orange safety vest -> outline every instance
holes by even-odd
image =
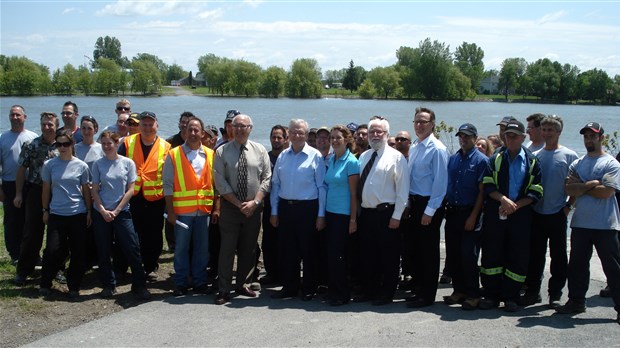
[[[163,189],[162,171],[166,156],[170,149],[170,144],[164,140],[158,137],[155,142],[148,156],[145,161],[142,150],[140,133],[125,137],[124,141],[127,157],[133,160],[136,166],[137,176],[134,186],[134,196],[142,190],[144,198],[148,201],[155,201],[164,198]]]
[[[184,153],[181,146],[170,149],[171,162],[174,168],[174,181],[172,202],[175,214],[189,214],[198,211],[209,214],[212,210],[214,199],[214,192],[212,174],[213,157],[214,151],[202,145],[202,149],[206,155],[206,160],[202,172],[201,177],[197,178],[194,169]]]

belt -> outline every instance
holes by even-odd
[[[280,198],[280,201],[284,203],[284,204],[293,205],[308,203],[310,203],[316,201],[317,201],[317,199],[307,200],[291,200]]]
[[[456,205],[446,204],[446,211],[453,212],[458,212],[469,211],[473,209],[473,205],[461,205],[463,206]]]
[[[410,201],[413,203],[417,201],[424,200],[429,200],[430,198],[430,196],[425,196],[414,194],[410,194],[409,197]]]
[[[382,203],[373,208],[364,208],[362,209],[376,210],[380,212],[387,210],[391,208],[395,207],[395,204],[385,202],[387,203]]]

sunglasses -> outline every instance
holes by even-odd
[[[58,148],[59,147],[69,147],[73,144],[70,142],[55,142],[55,146]]]
[[[129,107],[118,106],[117,105],[116,110],[121,111],[129,111],[132,109]]]
[[[62,113],[61,111],[61,115],[69,116],[74,114],[74,112],[63,111]]]
[[[404,137],[397,137],[394,139],[398,142],[410,141],[411,140]]]
[[[139,123],[137,122],[131,121],[127,121],[129,122],[126,122],[128,126],[139,126]]]

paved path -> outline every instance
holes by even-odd
[[[606,283],[598,258],[592,260],[591,285],[588,294],[588,312],[573,317],[558,315],[542,304],[527,308],[513,315],[497,310],[468,312],[439,303],[422,310],[409,310],[402,299],[384,307],[374,307],[367,303],[354,303],[335,309],[317,299],[306,303],[298,299],[276,300],[268,298],[273,289],[264,289],[258,299],[234,298],[232,303],[222,306],[213,305],[214,295],[192,295],[180,298],[170,297],[162,301],[153,301],[44,338],[29,345],[35,347],[185,346],[472,346],[508,347],[523,346],[559,346],[620,347],[620,326],[613,321],[616,315],[611,299],[598,297],[598,292]],[[440,288],[437,299],[452,292],[450,288]]]

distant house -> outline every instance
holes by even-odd
[[[195,86],[199,86],[206,87],[207,85],[206,81],[203,74],[199,72],[193,77],[192,81],[192,85]],[[186,86],[190,85],[189,77],[188,76],[176,81],[177,82],[179,86]]]
[[[483,94],[499,94],[500,92],[498,88],[499,78],[498,76],[487,76],[482,79],[478,88],[478,93]]]

